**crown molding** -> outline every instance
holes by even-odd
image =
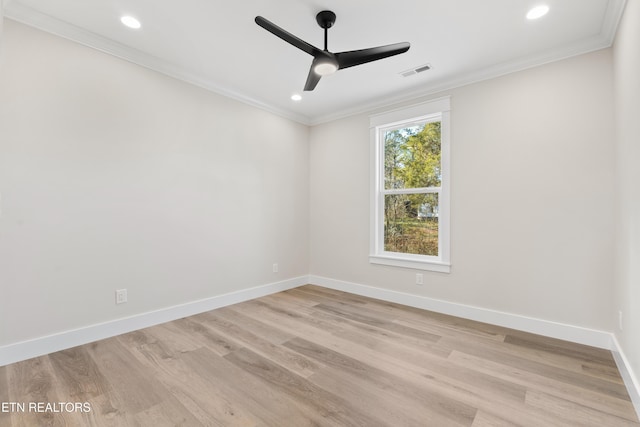
[[[534,55],[499,64],[428,83],[421,87],[412,89],[395,95],[378,98],[367,103],[326,115],[319,116],[311,119],[310,125],[313,126],[337,120],[358,114],[369,114],[381,109],[388,108],[396,104],[413,101],[432,95],[518,72],[610,47],[612,43],[609,35],[605,36],[601,34],[594,37]]]
[[[412,101],[441,92],[502,76],[612,46],[627,0],[609,0],[600,34],[590,38],[537,54],[442,79],[390,96],[379,97],[358,105],[344,108],[327,114],[310,117],[288,110],[279,108],[230,88],[221,86],[215,82],[156,57],[106,38],[32,9],[14,0],[4,0],[4,15],[8,18],[76,42],[177,79],[181,80],[218,94],[308,126],[313,126],[359,114],[369,113],[395,104]]]
[[[607,41],[609,46],[613,45],[617,32],[618,27],[624,12],[626,6],[627,0],[610,0],[608,5],[601,32],[601,36]]]
[[[221,95],[300,123],[308,126],[310,122],[308,117],[286,110],[275,107],[267,103],[218,84],[202,76],[191,72],[162,59],[114,41],[30,8],[12,0],[5,0],[4,16],[7,18],[72,41],[171,77],[194,85],[217,94]]]

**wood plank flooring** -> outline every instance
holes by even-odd
[[[437,427],[460,426],[635,426],[640,427],[623,383],[609,351],[570,343],[309,285],[299,288],[18,363],[0,368],[0,426],[296,426],[433,426]],[[65,403],[90,405],[74,411]],[[35,401],[43,406],[30,410]],[[46,403],[59,405],[47,409]]]

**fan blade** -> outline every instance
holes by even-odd
[[[322,52],[321,50],[297,37],[283,29],[274,24],[261,16],[257,16],[255,19],[256,24],[260,26],[278,37],[309,54],[315,56],[318,52]]]
[[[314,69],[316,65],[317,59],[316,61],[315,57],[310,68],[306,83],[305,84],[304,91],[313,91],[317,85],[321,78],[321,76],[314,71]]]
[[[336,53],[335,56],[339,65],[339,69],[343,69],[362,64],[385,58],[403,53],[409,50],[410,46],[409,42],[403,42],[394,44],[359,50]]]

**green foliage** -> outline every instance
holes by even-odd
[[[385,136],[385,189],[432,187],[437,187],[441,185],[441,170],[440,166],[441,154],[441,122],[431,122],[424,125],[405,128],[387,132]]]
[[[437,215],[438,195],[433,193],[415,194],[385,195],[385,219],[384,234],[385,250],[395,252],[438,256],[438,219]]]
[[[441,185],[441,141],[441,122],[431,122],[421,126],[414,126],[387,132],[385,136],[384,180],[386,189],[420,188],[437,187]],[[395,252],[434,255],[438,255],[438,199],[435,193],[398,195],[385,195],[385,250]]]
[[[385,250],[393,252],[437,256],[438,254],[438,218],[422,220],[413,218],[392,223],[387,227],[385,227]]]

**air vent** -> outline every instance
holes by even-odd
[[[426,64],[404,71],[400,73],[398,73],[404,77],[407,77],[420,73],[430,70],[432,68],[431,64]]]

